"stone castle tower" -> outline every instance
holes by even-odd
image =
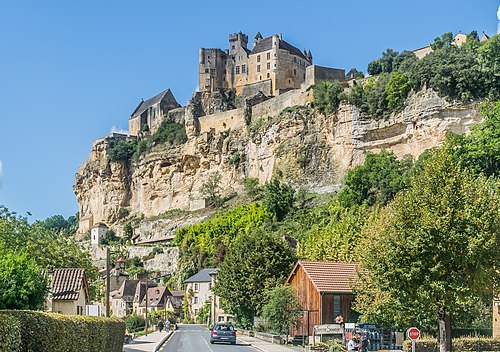
[[[224,50],[213,48],[201,48],[199,62],[199,91],[214,91],[220,89],[235,89],[238,94],[246,89],[259,90],[270,95],[277,95],[285,91],[300,88],[306,77],[306,68],[312,64],[312,55],[310,51],[302,51],[283,40],[282,35],[278,34],[265,38],[258,32],[254,39],[252,49],[248,49],[248,36],[240,32],[229,35],[229,49]]]

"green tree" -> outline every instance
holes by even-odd
[[[313,87],[314,96],[314,100],[313,105],[317,110],[324,114],[328,114],[336,112],[341,102],[345,97],[342,85],[337,81],[330,82],[329,80],[325,82],[321,82]]]
[[[25,253],[15,253],[0,247],[0,309],[30,309],[34,310],[43,308],[46,294],[48,290],[47,281],[40,268],[33,258],[29,258]]]
[[[264,188],[264,199],[263,203],[266,210],[274,215],[278,221],[281,221],[285,216],[293,207],[295,191],[290,185],[281,182],[277,179],[273,179],[273,180],[267,183]]]
[[[0,246],[12,252],[25,253],[28,258],[34,259],[39,267],[43,269],[54,268],[84,268],[86,272],[87,278],[91,284],[90,289],[91,299],[94,298],[100,281],[97,269],[92,263],[90,254],[82,250],[71,238],[67,238],[62,234],[50,229],[46,229],[41,222],[29,223],[26,218],[18,216],[14,213],[10,212],[7,208],[0,206]]]
[[[126,162],[131,158],[135,151],[137,146],[137,140],[115,139],[111,139],[111,137],[108,141],[108,147],[107,151],[108,155],[110,161],[115,162]]]
[[[250,196],[250,197],[255,198],[259,197],[262,191],[261,187],[259,185],[259,180],[256,178],[246,178],[243,183],[245,192]]]
[[[414,324],[427,327],[437,318],[437,322],[441,352],[451,351],[451,319],[478,302],[491,302],[493,290],[499,282],[500,274],[497,269],[500,264],[500,258],[496,253],[500,240],[500,213],[499,184],[481,175],[477,176],[466,169],[461,168],[444,150],[435,150],[426,160],[421,171],[414,176],[408,189],[400,194],[372,221],[366,231],[362,261],[361,279],[356,289],[358,295],[356,309],[362,313],[365,320],[395,324],[399,326]]]
[[[398,71],[391,72],[391,74],[387,84],[385,88],[387,106],[390,111],[400,110],[404,105],[406,99],[410,90],[410,87],[408,79],[405,75]]]
[[[267,295],[268,299],[267,303],[262,307],[262,316],[272,331],[278,334],[284,334],[288,335],[291,328],[299,326],[302,315],[301,305],[292,287],[288,286],[278,285],[271,290]]]
[[[385,204],[389,201],[401,190],[407,187],[412,170],[412,159],[410,155],[400,160],[391,152],[387,151],[383,151],[377,154],[367,152],[364,164],[357,166],[349,171],[346,176],[344,181],[345,185],[338,195],[338,199],[343,206],[349,207],[355,204],[361,205],[362,204],[372,205],[377,203],[381,204]]]
[[[488,88],[488,98],[495,100],[500,100],[500,90],[497,88],[500,87],[500,35],[497,34],[482,44],[478,50],[478,59],[485,82]]]
[[[220,185],[221,178],[221,174],[219,172],[211,173],[206,181],[201,185],[200,192],[202,196],[206,198],[209,204],[215,207],[219,207],[222,205],[223,201],[221,193],[222,189]]]
[[[488,176],[500,177],[500,102],[494,103],[485,103],[481,105],[481,114],[485,120],[483,123],[473,126],[469,135],[449,134],[446,141],[445,146],[447,152],[451,154],[456,162],[476,173],[483,173]]]
[[[264,294],[266,289],[273,287],[279,282],[283,282],[295,262],[295,254],[288,244],[273,234],[258,229],[247,234],[242,234],[234,241],[219,268],[218,280],[214,288],[214,293],[221,297],[223,308],[235,315],[239,323],[245,327],[252,327],[254,316],[260,315],[262,311]]]

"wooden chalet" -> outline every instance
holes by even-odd
[[[291,331],[291,335],[313,336],[314,325],[335,324],[335,318],[341,315],[344,322],[349,322],[351,315],[351,306],[354,296],[351,287],[351,283],[355,278],[357,274],[357,269],[359,265],[354,263],[326,262],[299,260],[294,267],[286,282],[294,288],[304,311],[301,326]]]

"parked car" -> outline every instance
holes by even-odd
[[[236,344],[236,331],[233,325],[227,324],[217,324],[212,330],[211,332],[210,343],[213,344],[216,342],[228,342],[233,345]]]

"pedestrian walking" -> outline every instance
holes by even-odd
[[[164,325],[163,321],[161,320],[160,320],[157,325],[159,332],[162,332]]]

